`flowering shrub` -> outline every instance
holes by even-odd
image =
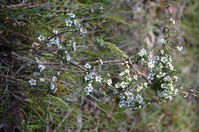
[[[9,1],[0,3],[0,88],[1,86],[0,105],[3,107],[0,113],[0,120],[4,121],[0,125],[0,130],[14,131],[15,128],[20,131],[67,131],[160,131],[163,127],[168,126],[168,131],[184,131],[187,126],[195,127],[192,124],[192,109],[191,104],[187,103],[185,99],[180,96],[174,97],[182,93],[181,86],[185,74],[179,82],[178,76],[181,65],[180,59],[176,58],[183,51],[183,58],[189,49],[184,50],[181,46],[183,42],[178,26],[180,18],[176,19],[175,8],[168,5],[168,1],[157,1],[145,0],[141,1],[105,0],[56,0],[42,1],[37,0],[32,3],[28,1],[19,2]],[[191,87],[188,82],[185,87]],[[197,92],[192,89],[192,93]],[[175,128],[177,125],[181,129]],[[185,96],[189,95],[185,92]],[[179,116],[179,120],[175,119]]]
[[[61,92],[58,83],[58,78],[65,72],[69,72],[72,65],[80,70],[82,78],[82,85],[78,92],[84,91],[85,95],[93,95],[93,91],[97,91],[102,97],[107,95],[112,96],[118,100],[119,107],[125,108],[127,107],[135,109],[144,107],[154,102],[160,102],[170,100],[178,94],[179,88],[176,84],[178,78],[175,74],[175,69],[172,63],[172,56],[173,52],[177,52],[173,47],[173,38],[171,37],[176,35],[171,31],[171,24],[175,24],[175,22],[171,17],[171,13],[168,6],[168,17],[169,21],[165,23],[165,37],[160,40],[159,44],[161,48],[157,50],[147,50],[143,48],[135,55],[131,57],[127,55],[115,45],[109,42],[105,42],[102,38],[97,37],[96,39],[99,44],[99,47],[105,47],[113,53],[116,53],[118,60],[112,59],[108,60],[105,55],[103,58],[96,58],[97,61],[90,62],[85,60],[83,61],[76,61],[82,58],[78,57],[78,55],[82,55],[80,50],[83,48],[89,49],[95,48],[95,45],[88,45],[86,40],[92,32],[98,28],[93,21],[89,21],[96,16],[88,15],[88,11],[84,14],[79,15],[79,12],[75,12],[68,10],[64,17],[60,27],[54,28],[52,24],[52,36],[39,34],[38,37],[39,42],[42,46],[38,48],[43,48],[46,52],[41,53],[41,55],[35,58],[34,62],[37,64],[38,71],[33,73],[34,77],[29,79],[29,84],[35,87],[43,87],[47,88],[54,94]],[[118,79],[114,82],[110,72],[103,72],[109,64],[114,65],[118,65],[121,69],[116,76]],[[102,21],[106,21],[111,18],[105,15],[103,5],[98,5],[99,8],[91,8],[86,9],[99,14],[99,19],[93,19],[96,21],[101,21],[101,17],[106,17]],[[53,12],[49,12],[47,15],[43,15],[43,17],[51,17]],[[176,46],[177,51],[182,51],[182,47]],[[56,58],[56,64],[52,62],[52,58]],[[140,71],[138,67],[142,67],[144,71]],[[54,19],[59,16],[55,15]],[[58,68],[53,66],[58,65]],[[83,56],[87,58],[88,56]],[[81,45],[82,43],[86,44]]]

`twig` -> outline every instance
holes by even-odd
[[[44,63],[33,60],[26,57],[19,56],[19,55],[14,52],[12,52],[12,54],[21,59],[31,62],[31,63],[42,64],[46,66],[55,70],[61,71],[72,72],[74,71],[72,71],[64,68],[59,68],[51,66],[53,65],[59,65],[55,63]],[[72,65],[77,67],[83,70],[84,71],[88,71],[77,64],[76,63],[76,62],[69,61],[71,62],[68,62]],[[74,72],[74,73],[78,73],[76,72]]]
[[[108,61],[103,61],[103,64],[109,64],[112,63],[110,64],[115,63],[122,63],[124,61],[118,60],[106,60]],[[87,62],[86,63],[87,63],[90,64],[99,64],[101,62],[96,61],[94,62]],[[83,62],[77,62],[77,64],[86,64]]]
[[[47,39],[50,40],[55,37],[57,37],[64,34],[68,32],[75,32],[76,30],[71,31],[73,30],[67,30],[56,34],[49,38]]]

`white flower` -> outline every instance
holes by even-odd
[[[161,84],[161,88],[165,89],[169,88],[168,87],[166,83],[162,83],[164,84]]]
[[[87,30],[83,28],[80,28],[80,33],[82,34],[86,34],[87,32]]]
[[[53,28],[53,33],[58,34],[58,31],[54,29]]]
[[[175,89],[174,91],[174,95],[177,95],[178,91],[178,89]]]
[[[66,60],[69,61],[71,61],[71,57],[68,53],[66,56]]]
[[[144,100],[142,96],[143,95],[138,94],[135,98],[135,101],[139,103],[139,104],[143,104],[144,102],[143,103]]]
[[[120,85],[121,88],[123,88],[127,87],[128,83],[126,82],[122,82]]]
[[[51,38],[49,41],[48,46],[52,46],[53,44],[58,46],[59,44],[60,46],[60,41],[58,37],[54,38]]]
[[[144,48],[142,49],[141,50],[139,53],[140,56],[142,57],[146,55],[147,53],[145,49]]]
[[[155,67],[154,66],[153,62],[151,61],[148,62],[148,67],[151,68]]]
[[[108,86],[111,86],[112,85],[112,81],[113,80],[109,79],[107,81]]]
[[[57,82],[57,78],[58,77],[54,76],[51,78],[51,82],[50,89],[52,90],[56,90],[55,86],[56,80]]]
[[[60,44],[57,45],[58,49],[63,49],[63,46]]]
[[[168,63],[168,65],[171,71],[172,70],[173,71],[174,70],[174,66],[170,63]]]
[[[99,60],[101,66],[102,64],[103,66],[103,62],[102,59]]]
[[[36,85],[36,80],[34,79],[30,79],[29,81],[30,85]]]
[[[73,13],[68,13],[68,16],[72,18],[75,18],[75,14]]]
[[[134,80],[137,80],[139,78],[137,77],[139,76],[135,75],[133,76]]]
[[[167,57],[162,57],[161,60],[161,62],[165,63],[169,61],[168,60]]]
[[[41,35],[38,37],[39,42],[40,41],[43,41],[47,38],[45,36]]]
[[[166,52],[163,50],[161,50],[161,54],[164,54]]]
[[[160,43],[166,44],[164,43],[166,43],[165,39],[160,39]]]
[[[168,86],[173,93],[174,90],[174,86],[171,82],[169,85],[168,83]]]
[[[87,62],[84,66],[86,67],[84,68],[91,69],[91,65],[88,63]]]
[[[146,61],[145,60],[143,57],[140,62],[141,62],[141,65],[144,65]]]
[[[174,80],[177,81],[178,80],[178,76],[173,76]]]
[[[57,81],[57,77],[55,76],[53,76],[51,80],[52,82],[56,82]]]
[[[78,20],[74,20],[73,22],[75,26],[79,25],[79,24]]]
[[[47,68],[43,65],[41,63],[40,65],[39,63],[38,68],[40,71],[41,72],[45,69]]]
[[[136,90],[138,91],[136,92],[139,92],[145,87],[141,86],[138,85]]]
[[[58,77],[61,73],[62,72],[57,72]]]
[[[182,51],[183,49],[183,47],[178,46],[176,47],[178,51]]]
[[[148,83],[146,82],[144,82],[143,86],[146,87],[148,86]]]
[[[101,83],[102,79],[102,77],[100,76],[96,76],[95,79],[96,81]]]
[[[40,82],[44,82],[45,80],[45,78],[40,78],[39,80]]]
[[[67,19],[65,20],[66,26],[71,27],[73,23],[73,21],[69,19]]]
[[[175,24],[175,20],[172,19],[174,18],[170,18],[170,22],[173,24]]]
[[[116,85],[115,83],[115,88],[119,88],[120,86],[120,84],[118,82]]]
[[[53,83],[51,83],[50,89],[53,90],[55,89],[55,84]]]
[[[90,93],[91,91],[92,93],[93,87],[91,83],[90,83],[84,88],[86,95],[89,95]]]
[[[121,76],[121,77],[125,75],[125,72],[124,71],[120,73],[119,76]]]

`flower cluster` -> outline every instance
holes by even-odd
[[[41,77],[45,75],[45,69],[47,69],[47,67],[41,62],[43,61],[40,61],[36,56],[37,67],[39,71],[40,72],[34,72],[33,75],[35,79],[32,78],[29,80],[29,84],[33,86],[36,86],[43,83],[48,84],[49,81],[50,83],[49,89],[55,93],[57,90],[56,86],[57,78],[58,77],[54,76],[50,79],[48,79],[44,77]]]
[[[87,69],[86,76],[85,74],[84,79],[87,84],[86,88],[85,86],[84,89],[85,92],[87,96],[88,95],[93,91],[93,83],[95,82],[102,83],[102,77],[95,72],[95,66],[92,70],[92,66],[88,63],[87,63],[83,66]]]
[[[36,56],[36,61],[38,64],[37,65],[39,72],[36,72],[32,74],[35,76],[37,76],[42,74],[46,68],[47,67],[43,64],[42,63]],[[37,80],[36,80],[32,78],[29,80],[29,84],[31,85],[35,85],[33,86],[37,85],[37,81],[41,82],[45,82],[45,78],[42,77],[40,78]]]
[[[126,68],[119,74],[120,78],[121,81],[115,84],[115,87],[117,91],[119,94],[119,107],[129,107],[134,108],[134,109],[143,107],[145,105],[143,97],[141,93],[141,92],[144,87],[140,85],[140,87],[137,83],[138,79],[139,81],[139,77],[136,73],[132,74],[130,70],[129,62],[127,61],[126,60],[123,64]],[[141,56],[145,55],[146,51],[144,50],[142,50],[140,54]]]
[[[177,81],[176,76],[171,76],[171,74],[175,71],[174,67],[172,63],[172,59],[170,53],[169,55],[169,51],[165,49],[161,49],[159,54],[161,55],[157,56],[156,56],[151,53],[144,54],[146,55],[144,56],[139,54],[142,59],[142,64],[143,66],[147,66],[149,70],[148,74],[148,78],[147,78],[150,82],[151,83],[151,87],[155,92],[159,98],[164,99],[168,99],[172,100],[172,97],[176,95],[178,91],[174,83]]]
[[[67,16],[68,16],[65,20],[66,26],[68,27],[72,27],[74,30],[74,28],[79,30],[80,34],[80,35],[84,36],[87,32],[87,31],[82,25],[79,21],[80,20],[76,19],[76,15],[73,13],[68,13]]]

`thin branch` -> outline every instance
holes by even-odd
[[[108,61],[103,61],[103,64],[107,64],[118,63],[122,63],[124,61],[118,60],[106,60]],[[98,61],[94,61],[96,62],[87,62],[86,63],[87,63],[90,64],[99,64],[101,62]],[[83,62],[77,62],[77,64],[86,64]]]
[[[73,30],[67,30],[56,34],[49,38],[47,39],[50,40],[55,37],[57,37],[64,34],[68,32],[75,32],[76,30],[71,31]]]

